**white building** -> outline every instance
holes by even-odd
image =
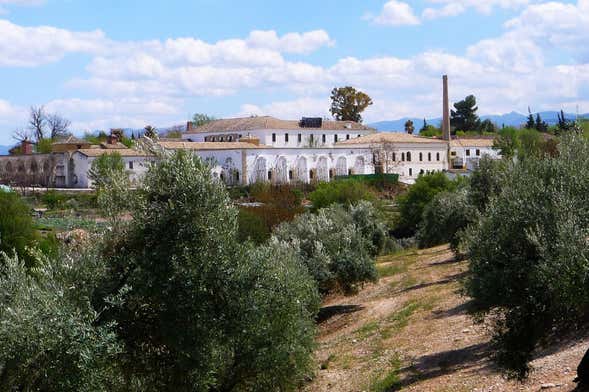
[[[450,156],[449,169],[462,169],[473,170],[477,168],[480,160],[483,156],[487,156],[493,159],[500,159],[500,151],[494,147],[494,138],[490,137],[481,137],[475,138],[461,137],[450,141]]]

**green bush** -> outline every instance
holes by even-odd
[[[447,243],[450,243],[451,248],[457,255],[459,252],[459,246],[462,230],[466,229],[469,225],[477,220],[478,216],[478,212],[476,208],[469,203],[468,196],[466,189],[462,189],[455,192],[444,192],[437,194],[434,198],[425,208],[416,237],[420,248],[427,248]]]
[[[509,171],[512,165],[509,161],[492,159],[485,155],[479,162],[479,166],[472,174],[470,178],[468,196],[469,202],[481,213],[485,211],[491,198],[495,197],[500,193]]]
[[[318,210],[329,206],[333,204],[337,204],[350,205],[361,200],[367,200],[371,201],[375,199],[374,195],[367,184],[362,181],[355,179],[344,179],[324,183],[320,183],[314,191],[310,193],[309,198],[312,203],[314,210]]]
[[[233,206],[223,184],[211,176],[210,167],[198,157],[183,151],[163,159],[150,168],[136,194],[137,201],[132,206],[132,221],[118,225],[103,250],[110,268],[95,306],[102,310],[109,302],[109,296],[120,294],[122,301],[101,314],[100,326],[116,322],[118,335],[125,346],[120,360],[125,370],[125,376],[146,391],[241,390],[292,390],[310,371],[314,332],[314,317],[318,308],[318,294],[313,281],[291,250],[270,246],[255,249],[237,244],[237,209]]]
[[[271,230],[266,222],[259,212],[259,208],[255,207],[249,208],[243,207],[239,208],[238,221],[238,230],[237,237],[240,242],[251,241],[257,244],[261,244],[267,241],[271,235]]]
[[[124,384],[116,361],[121,349],[112,324],[94,326],[97,315],[90,302],[97,280],[104,274],[104,265],[97,262],[98,258],[88,250],[89,257],[67,257],[52,259],[38,258],[33,272],[18,258],[0,254],[0,343],[0,390],[5,391],[112,391],[115,384]]]
[[[14,252],[21,258],[30,264],[33,260],[27,247],[35,247],[37,237],[34,227],[30,209],[21,199],[18,194],[11,192],[4,192],[0,191],[0,252],[4,252],[10,255]]]
[[[439,172],[430,174],[420,175],[417,179],[415,184],[411,185],[407,193],[398,197],[399,217],[395,230],[395,236],[400,237],[410,237],[415,235],[419,225],[420,225],[425,207],[430,203],[437,194],[446,191],[454,191],[460,184],[463,180],[459,178],[455,180],[450,180],[444,173]]]
[[[381,240],[385,236],[383,226],[379,226],[372,219],[376,214],[368,203],[352,206],[347,209],[340,205],[335,205],[320,210],[315,214],[308,213],[298,216],[291,222],[282,224],[274,231],[273,242],[292,246],[300,256],[301,260],[318,284],[320,292],[324,294],[337,290],[341,290],[345,293],[353,293],[364,282],[377,280],[377,273],[373,257],[384,244]]]
[[[483,314],[491,313],[495,322],[495,339],[498,346],[498,358],[501,364],[520,376],[526,375],[533,350],[540,341],[561,334],[589,317],[589,293],[586,274],[589,269],[589,248],[586,241],[589,236],[589,205],[587,199],[589,192],[589,142],[572,135],[561,143],[559,157],[531,158],[519,162],[508,175],[500,194],[490,202],[482,219],[467,235],[467,248],[470,261],[470,274],[465,287]]]

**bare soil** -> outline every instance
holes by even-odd
[[[589,345],[589,335],[574,339],[564,339],[555,346],[539,349],[532,364],[533,368],[529,378],[523,382],[507,379],[494,363],[489,331],[484,324],[475,324],[468,312],[470,299],[460,294],[461,282],[467,269],[467,261],[457,262],[448,248],[444,246],[425,250],[410,250],[397,255],[381,257],[377,262],[381,277],[378,283],[365,286],[357,295],[349,297],[337,296],[326,300],[320,313],[316,355],[318,369],[314,380],[304,387],[305,391],[564,391],[575,391],[576,384],[572,382],[576,374],[576,367]]]

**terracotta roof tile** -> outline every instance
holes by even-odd
[[[175,149],[198,150],[217,150],[240,149],[263,149],[274,148],[266,145],[256,145],[251,143],[243,142],[165,142],[161,142],[161,140],[158,144],[163,147],[167,149]]]
[[[75,151],[89,157],[98,157],[107,154],[115,154],[115,153],[119,154],[123,157],[136,157],[147,156],[151,155],[145,152],[132,149],[106,149],[93,148],[89,149],[82,149]]]
[[[493,147],[494,143],[494,138],[458,138],[454,139],[450,142],[452,147]]]
[[[340,142],[336,145],[349,145],[366,144],[389,143],[408,143],[431,144],[446,144],[446,141],[439,139],[421,137],[404,133],[384,132],[376,133]]]

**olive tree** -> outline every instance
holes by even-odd
[[[533,350],[539,342],[574,326],[589,316],[589,288],[587,282],[587,271],[589,267],[589,249],[586,242],[589,237],[589,206],[587,198],[589,191],[589,141],[574,135],[563,139],[559,156],[527,159],[516,164],[509,174],[499,195],[491,200],[483,217],[468,233],[467,248],[470,261],[470,273],[465,287],[483,314],[494,313],[495,335],[500,363],[520,376],[526,375]]]
[[[313,321],[317,308],[318,295],[313,282],[292,251],[275,247],[251,249],[236,242],[237,212],[223,184],[212,176],[209,165],[196,156],[185,152],[178,152],[161,159],[156,165],[151,166],[135,195],[136,201],[131,208],[132,221],[118,227],[106,243],[104,253],[110,267],[95,306],[102,308],[102,298],[123,291],[121,303],[103,312],[99,321],[100,326],[116,322],[117,332],[125,347],[120,359],[126,377],[136,381],[141,390],[207,391],[289,389],[302,379],[309,370],[314,332]]]

